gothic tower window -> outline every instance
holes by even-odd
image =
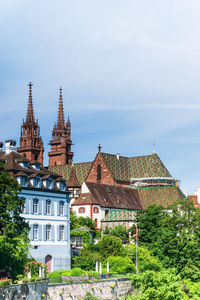
[[[97,181],[101,181],[101,166],[99,163],[97,166]]]

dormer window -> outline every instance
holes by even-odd
[[[60,189],[62,191],[66,191],[66,185],[64,181],[59,181],[57,182],[56,183],[56,184],[59,190]]]
[[[19,165],[24,168],[28,168],[28,164],[29,163],[25,162],[21,161],[23,162],[19,162]]]
[[[40,176],[36,176],[34,179],[34,186],[37,188],[41,188],[41,180]]]
[[[25,187],[28,185],[28,178],[26,176],[22,175],[18,175],[17,178],[18,183],[22,186]]]
[[[46,188],[51,189],[53,189],[53,183],[54,183],[52,179],[47,179],[46,184]]]
[[[40,164],[39,163],[35,163],[30,165],[36,170],[40,170]]]

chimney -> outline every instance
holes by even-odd
[[[118,153],[116,153],[117,160],[119,160],[120,154]]]
[[[0,152],[3,152],[3,142],[0,142]]]
[[[12,152],[12,151],[16,151],[16,141],[14,140],[6,140],[5,143],[5,153],[8,154]]]

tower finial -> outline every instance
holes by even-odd
[[[34,122],[34,114],[33,110],[32,95],[32,86],[33,86],[32,82],[29,82],[28,87],[29,85],[29,96],[28,105],[26,118],[26,122]]]
[[[155,148],[155,136],[153,139],[153,154],[155,154],[156,153]]]
[[[101,148],[102,148],[100,144],[99,144],[98,148],[98,152],[101,152]]]

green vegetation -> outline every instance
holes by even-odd
[[[91,230],[95,231],[96,229],[96,225],[95,220],[94,222],[91,218],[87,217],[86,218],[82,217],[77,217],[75,213],[71,211],[70,212],[70,226],[71,231],[73,230],[81,227],[85,227]]]
[[[4,171],[2,162],[0,165],[0,258],[0,273],[4,273],[7,276],[15,279],[18,274],[23,273],[24,267],[28,260],[28,251],[29,241],[28,237],[29,227],[25,220],[20,215],[21,212],[24,205],[24,199],[20,198],[18,194],[20,190],[17,180],[10,177],[8,173]]]

